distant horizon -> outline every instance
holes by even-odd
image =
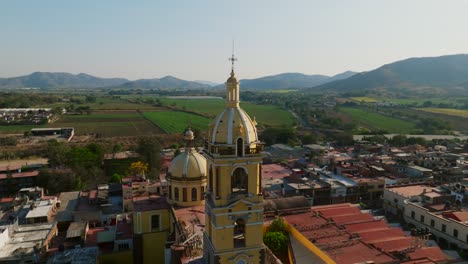
[[[83,74],[85,74],[100,78],[105,78],[109,79],[114,78],[121,78],[126,79],[130,81],[134,81],[144,79],[160,79],[166,77],[172,77],[184,80],[196,82],[198,81],[209,82],[220,84],[223,82],[217,82],[209,80],[196,79],[196,80],[185,79],[178,76],[172,75],[167,75],[159,77],[134,79],[127,78],[123,76],[115,76],[109,77],[105,76],[101,76],[90,73],[84,72],[77,72],[77,73],[61,71],[34,71],[29,73],[16,76],[10,76],[8,77],[0,76],[0,78],[12,78],[26,76],[30,75],[37,72],[40,73],[64,73],[76,75]],[[242,78],[241,76],[237,76],[241,79],[253,79],[284,74],[293,74],[316,75],[322,75],[331,77],[340,74],[347,72],[350,72],[361,73],[350,70],[346,70],[348,71],[345,71],[330,75],[320,74],[321,73],[315,74],[311,74],[299,72],[282,72],[263,76],[259,76],[251,78]],[[229,77],[230,69],[229,70],[226,74],[226,78],[228,78]]]
[[[54,0],[23,2],[13,1],[0,3],[0,34],[2,38],[2,48],[0,52],[0,78],[8,78],[27,75],[33,72],[66,72],[75,74],[84,73],[105,78],[126,78],[130,80],[159,78],[169,75],[186,80],[204,80],[217,83],[223,82],[230,71],[230,65],[227,59],[231,54],[233,38],[235,54],[239,59],[236,70],[241,79],[252,79],[286,72],[332,76],[346,71],[365,72],[389,63],[413,57],[427,57],[468,53],[468,36],[464,34],[468,19],[465,13],[468,8],[468,2],[424,0],[407,1],[403,0],[387,1],[358,0],[354,1],[318,1],[300,0],[288,2],[271,0],[226,2],[222,1],[164,2],[144,0],[138,2],[85,0],[73,2]]]

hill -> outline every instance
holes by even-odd
[[[347,92],[354,93],[373,92],[395,94],[412,94],[416,95],[420,94],[445,95],[465,95],[468,91],[468,55],[464,54],[458,55],[451,55],[436,57],[411,58],[384,65],[374,70],[356,74],[348,78],[331,82],[314,87],[310,90],[319,91]]]
[[[119,78],[101,78],[82,73],[76,75],[62,72],[35,72],[26,76],[22,76],[9,78],[0,78],[0,88],[20,88],[24,87],[35,88],[65,88],[69,87],[78,88],[94,88],[99,87],[119,85],[128,81],[127,79]]]
[[[195,80],[194,82],[200,83],[206,85],[208,85],[212,87],[215,86],[220,85],[220,83],[210,82],[212,81],[200,80]]]
[[[134,89],[138,88],[145,89],[171,89],[175,88],[180,89],[203,89],[210,88],[210,85],[204,84],[198,82],[182,80],[172,76],[167,76],[162,78],[148,79],[142,79],[134,81],[130,81],[125,83],[118,86],[113,87],[119,88]]]
[[[266,90],[269,89],[297,89],[311,87],[323,84],[332,81],[350,77],[355,73],[350,71],[346,71],[348,72],[341,73],[334,76],[318,75],[308,75],[300,73],[283,73],[275,75],[262,77],[254,79],[240,79],[240,86],[244,89]],[[224,88],[224,84],[216,86],[216,88]]]

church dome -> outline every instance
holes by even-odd
[[[190,148],[173,159],[168,169],[168,173],[173,177],[186,178],[193,178],[206,177],[206,173],[207,163],[206,159],[193,148]]]
[[[229,107],[222,111],[210,125],[210,140],[212,144],[234,144],[238,138],[242,138],[245,143],[251,143],[258,142],[258,137],[256,127],[256,121],[251,119],[247,113],[243,109],[239,107]]]

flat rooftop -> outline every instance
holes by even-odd
[[[282,179],[282,178],[290,176],[292,172],[290,169],[284,166],[277,164],[264,164],[266,165],[262,165],[262,179]]]
[[[134,211],[146,211],[164,209],[168,209],[172,206],[167,202],[167,200],[165,196],[153,195],[145,195],[134,197],[132,198],[134,207]]]
[[[205,227],[205,207],[204,205],[201,205],[197,206],[176,208],[175,213],[176,217],[183,227],[191,229],[193,227],[194,234],[195,233],[201,231],[203,231]]]
[[[409,198],[415,196],[420,195],[424,192],[426,192],[425,195],[427,195],[431,192],[435,192],[432,189],[435,187],[419,184],[418,185],[414,185],[396,186],[387,186],[387,190],[397,193],[407,198]]]
[[[79,200],[80,196],[80,192],[78,191],[74,191],[72,192],[63,192],[59,195],[60,207],[57,208],[57,211],[56,220],[61,222],[64,221],[72,221],[73,219],[73,212],[77,207]]]
[[[38,244],[41,246],[50,233],[56,226],[56,221],[51,223],[36,224],[24,225],[20,225],[13,233],[13,237],[4,245],[0,251],[0,258],[15,257],[21,257],[22,254],[32,254],[34,246]]]

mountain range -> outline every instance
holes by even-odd
[[[449,55],[437,57],[433,57],[411,58],[384,65],[374,70],[367,72],[358,73],[348,78],[330,82],[314,87],[310,90],[322,92],[357,92],[364,93],[372,92],[402,94],[409,93],[425,95],[468,95],[468,54],[459,54],[457,55]]]
[[[468,92],[468,54],[463,54],[434,57],[411,58],[384,65],[372,71],[357,73],[349,71],[334,76],[316,75],[308,75],[300,73],[285,73],[253,79],[240,79],[241,88],[255,90],[278,89],[300,89],[313,92],[342,92],[367,94],[368,93],[391,94],[448,95],[459,95],[466,96]],[[7,88],[35,87],[44,89],[55,88],[99,88],[146,89],[209,89],[224,88],[224,84],[217,85],[206,81],[188,81],[169,76],[151,79],[143,79],[132,81],[122,78],[101,78],[82,73],[76,75],[62,72],[36,72],[29,75],[10,78],[0,78],[0,89]]]
[[[320,75],[308,75],[300,73],[285,73],[253,79],[240,79],[240,87],[248,89],[291,89],[297,88],[297,89],[317,86],[328,82],[337,80],[347,78],[355,74],[355,72],[349,71],[332,76]]]
[[[75,75],[69,73],[57,72],[35,72],[29,75],[10,78],[0,78],[0,88],[19,88],[23,87],[47,89],[54,88],[107,88],[138,89],[195,89],[224,88],[224,84],[218,84],[207,81],[187,81],[172,76],[150,79],[141,79],[133,81],[122,78],[101,78],[82,73]],[[298,88],[311,87],[331,81],[348,77],[356,73],[348,71],[331,77],[323,75],[307,75],[299,73],[286,73],[254,79],[244,79],[240,80],[241,87],[249,89],[277,89]]]
[[[21,88],[25,87],[34,88],[52,88],[63,87],[86,88],[95,88],[99,87],[119,85],[129,81],[129,80],[122,78],[101,78],[82,73],[76,75],[63,72],[34,72],[34,73],[24,76],[8,78],[0,78],[0,88]]]

